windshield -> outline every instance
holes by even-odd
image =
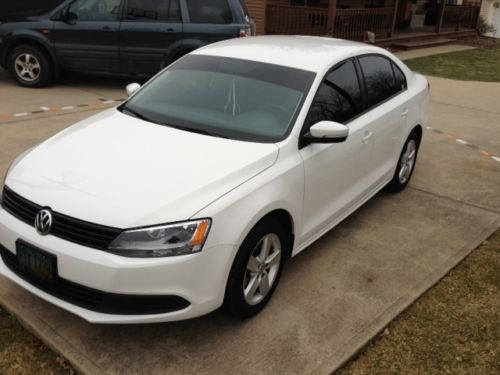
[[[120,108],[125,113],[155,123],[203,134],[246,141],[261,142],[276,142],[284,139],[289,133],[290,129],[315,77],[315,73],[286,67],[238,59],[196,55],[189,55],[177,62],[148,84]]]

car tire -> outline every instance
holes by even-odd
[[[9,70],[18,83],[24,87],[37,88],[46,86],[52,82],[54,75],[54,68],[52,62],[47,54],[41,48],[31,45],[22,45],[13,49],[9,54],[8,63]]]
[[[257,224],[247,236],[240,247],[232,266],[227,284],[224,305],[224,309],[233,315],[243,318],[248,318],[257,314],[265,307],[272,296],[278,284],[288,252],[290,244],[290,237],[281,223],[274,218],[269,217]]]
[[[409,182],[413,174],[415,168],[420,142],[420,138],[414,130],[407,139],[400,155],[395,173],[388,186],[389,191],[395,192],[399,192],[405,189]]]

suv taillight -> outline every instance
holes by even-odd
[[[240,37],[246,37],[251,36],[251,29],[250,27],[246,27],[248,28],[240,29],[239,36]]]

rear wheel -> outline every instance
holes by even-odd
[[[53,76],[53,65],[47,54],[41,49],[35,46],[29,45],[22,45],[13,49],[9,55],[8,64],[9,70],[16,80],[21,86],[34,88],[43,87],[51,83]]]
[[[392,180],[388,185],[389,190],[395,192],[399,192],[403,190],[408,184],[412,176],[416,163],[419,145],[419,138],[416,132],[412,132],[406,141],[400,156],[396,170]]]
[[[225,309],[235,315],[242,317],[250,317],[261,311],[269,301],[279,281],[285,260],[289,243],[286,231],[277,220],[270,218],[262,221],[251,231],[241,246],[232,267],[227,285],[224,305]]]

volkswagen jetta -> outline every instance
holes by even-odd
[[[89,321],[104,323],[139,323],[178,320],[200,316],[223,306],[243,318],[258,313],[271,298],[286,262],[331,229],[384,187],[397,192],[405,188],[413,174],[427,114],[429,87],[424,77],[409,70],[399,59],[383,49],[359,43],[328,38],[267,36],[226,41],[201,48],[170,65],[145,85],[128,85],[129,99],[121,105],[98,114],[71,127],[20,155],[9,168],[3,189],[0,213],[0,273],[38,296]]]

